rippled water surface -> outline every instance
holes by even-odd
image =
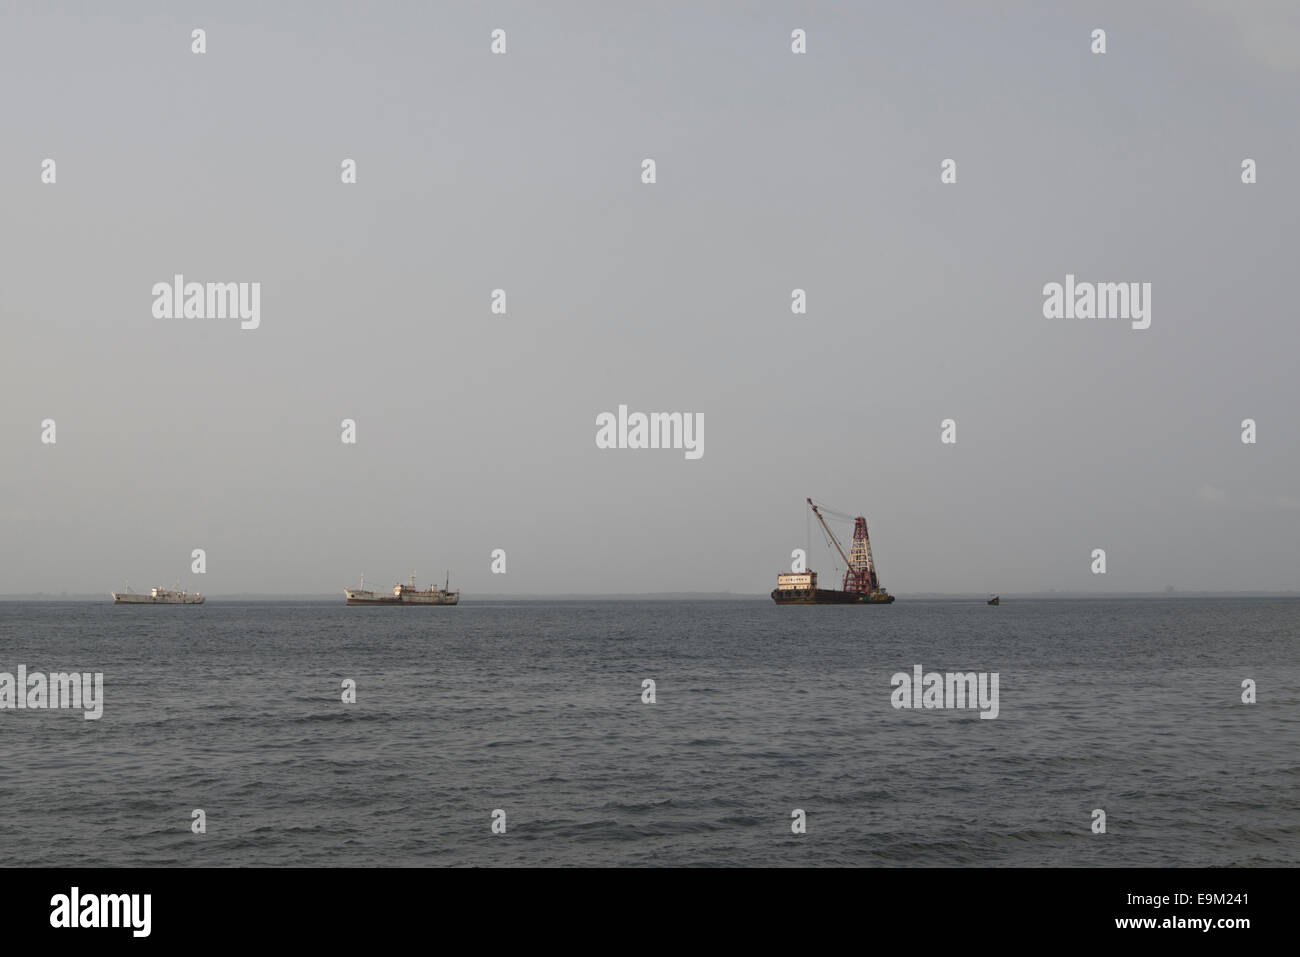
[[[0,603],[0,672],[103,671],[104,717],[89,722],[73,711],[0,710],[0,865],[1201,865],[1300,864],[1300,602],[1259,598],[976,603],[904,601],[885,607],[777,607],[765,601],[464,603],[452,608],[349,608],[336,603],[209,603],[200,607],[122,607],[91,603]],[[890,676],[918,664],[927,670],[999,672],[999,716],[981,721],[977,711],[895,710]],[[794,808],[807,811],[807,834],[790,833]],[[1094,808],[1107,812],[1107,834],[1090,833]],[[1258,704],[1242,704],[1242,681],[1258,684]],[[207,833],[191,833],[191,811],[206,812]],[[506,811],[506,834],[491,833],[492,811]],[[355,679],[357,703],[343,704],[341,682]],[[656,681],[656,703],[642,704],[642,681]]]

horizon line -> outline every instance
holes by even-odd
[[[1051,589],[1029,592],[997,592],[1002,601],[1016,600],[1240,597],[1265,598],[1300,598],[1300,590],[1148,590],[1095,592]],[[657,592],[559,593],[486,593],[470,598],[469,602],[512,601],[555,601],[596,600],[619,601],[658,600],[770,600],[770,593],[722,592],[712,591],[690,592],[661,591]],[[335,592],[321,593],[228,592],[204,594],[204,598],[261,602],[294,601],[338,601]],[[77,593],[28,592],[0,594],[0,601],[45,600],[49,601],[92,602],[112,601],[95,593]],[[894,594],[899,600],[957,600],[984,601],[995,593],[973,592],[916,592]],[[462,593],[462,604],[467,601]]]

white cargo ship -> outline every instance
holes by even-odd
[[[192,593],[182,590],[171,590],[160,587],[153,587],[149,594],[131,593],[128,584],[123,593],[111,593],[115,604],[203,604],[206,599],[198,592]]]
[[[360,587],[355,589],[349,588],[344,589],[347,605],[456,605],[459,600],[459,591],[450,590],[448,572],[446,587],[439,590],[435,585],[423,590],[416,589],[416,578],[413,572],[409,585],[399,583],[394,586],[391,593],[374,591],[365,587],[363,575]]]

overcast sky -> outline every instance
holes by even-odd
[[[93,592],[174,582],[207,592],[329,592],[355,582],[451,576],[468,598],[498,593],[769,590],[805,540],[807,495],[868,518],[882,581],[892,592],[1300,588],[1300,456],[1296,266],[1300,157],[1300,16],[1294,3],[1202,2],[1138,4],[928,3],[423,3],[20,4],[0,28],[0,83],[6,91],[0,170],[0,451],[0,592]],[[596,448],[596,417],[618,409],[704,414],[704,455]],[[261,282],[260,328],[225,319],[154,318],[152,286],[179,273],[197,282]],[[1151,322],[1045,319],[1043,285],[1078,280],[1152,283]],[[807,290],[808,315],[790,313],[792,289]],[[192,549],[207,550],[207,575],[190,574]],[[489,312],[492,289],[507,291],[507,315]],[[1092,549],[1107,550],[1107,575],[1091,574]],[[940,444],[942,419],[957,421],[957,444]],[[1242,419],[1258,421],[1258,443],[1241,443]],[[506,30],[507,54],[489,52],[492,29]],[[939,183],[944,159],[957,161],[957,184]],[[1242,159],[1257,161],[1258,183],[1241,183]],[[790,52],[793,29],[807,30],[807,54]],[[356,159],[357,184],[340,182],[343,159]],[[342,419],[357,421],[356,445],[340,441]],[[207,53],[191,53],[192,29],[206,29]],[[507,551],[507,574],[489,572],[495,548]],[[640,182],[644,158],[657,161],[657,183]],[[56,184],[40,182],[44,159],[56,160]],[[1106,29],[1107,53],[1089,51],[1097,27]],[[40,442],[45,418],[56,420],[56,444]]]

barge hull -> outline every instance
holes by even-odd
[[[785,589],[775,589],[770,595],[777,604],[799,604],[803,605],[820,604],[888,604],[895,600],[893,595],[883,595],[822,589],[801,590]]]

